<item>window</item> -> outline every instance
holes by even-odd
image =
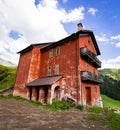
[[[49,58],[52,58],[53,56],[53,49],[50,49],[49,52]]]
[[[89,66],[90,65],[86,64],[86,71],[89,71]]]
[[[58,75],[59,73],[59,65],[55,65],[55,75]]]
[[[56,47],[56,56],[60,55],[60,47]]]
[[[51,72],[52,68],[50,65],[48,68],[48,76],[51,76]]]

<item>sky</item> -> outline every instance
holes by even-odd
[[[101,60],[102,64],[102,68],[120,68],[120,25],[119,27],[120,19],[120,15],[119,10],[120,0],[0,0],[0,58],[9,61],[17,65],[18,64],[19,56],[16,52],[17,52],[32,44],[36,43],[51,42],[59,40],[77,31],[77,23],[83,23],[83,29],[87,30],[91,30],[93,31],[97,41],[101,54],[101,55],[97,57]]]

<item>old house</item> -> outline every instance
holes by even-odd
[[[70,100],[76,103],[84,105],[100,105],[100,89],[99,84],[103,82],[101,78],[98,75],[98,71],[97,69],[101,67],[101,63],[97,57],[97,55],[100,55],[100,51],[97,44],[95,37],[92,31],[88,30],[83,30],[81,22],[78,26],[78,31],[67,37],[63,39],[56,42],[45,43],[37,44],[33,44],[24,49],[19,52],[20,56],[17,72],[13,95],[23,97],[30,100],[39,101],[43,103],[49,103],[51,104],[53,99],[60,100],[64,99],[66,100]]]

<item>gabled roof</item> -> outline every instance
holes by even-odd
[[[36,79],[31,82],[26,84],[27,87],[38,86],[46,86],[51,85],[57,81],[61,78],[62,78],[62,75],[58,75],[56,76],[49,76]]]
[[[26,48],[18,52],[19,53],[23,54],[24,53],[25,53],[30,50],[34,48],[34,47],[43,46],[43,48],[41,48],[42,53],[44,51],[46,51],[57,46],[59,46],[66,43],[67,42],[71,40],[76,39],[76,38],[81,36],[82,35],[89,35],[91,38],[93,42],[93,44],[96,50],[98,56],[99,54],[100,56],[100,51],[95,38],[94,33],[90,30],[82,30],[80,31],[79,31],[70,35],[70,36],[64,38],[60,40],[55,42],[41,43],[36,44],[32,44]]]
[[[40,43],[32,44],[29,46],[18,52],[16,53],[21,53],[21,54],[25,53],[29,51],[35,47],[43,46],[47,46],[53,43],[54,42],[49,42],[47,43]]]
[[[55,47],[63,44],[71,40],[75,39],[80,36],[83,35],[89,35],[91,38],[93,42],[93,44],[96,50],[98,56],[99,54],[100,56],[100,51],[95,38],[94,33],[90,30],[82,30],[80,31],[79,31],[75,33],[74,33],[71,35],[65,38],[51,44],[47,46],[42,48],[41,51],[45,51]]]

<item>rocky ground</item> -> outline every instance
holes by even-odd
[[[75,108],[65,111],[57,111],[47,110],[41,107],[35,106],[31,104],[26,101],[22,101],[13,99],[0,99],[0,130],[105,130],[105,126],[104,126],[99,122],[88,120],[87,115],[88,117],[88,113],[85,111],[81,111]]]

